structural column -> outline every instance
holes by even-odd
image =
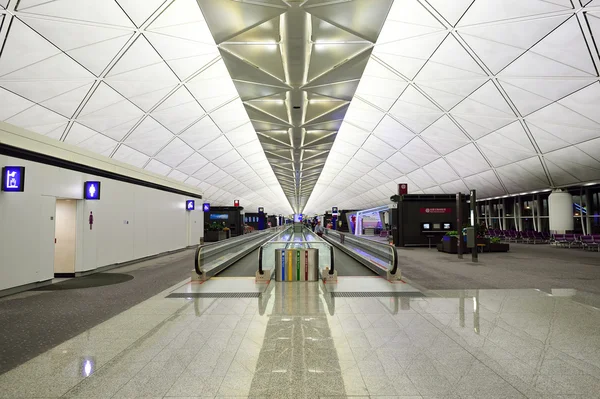
[[[573,207],[573,202],[572,195],[567,192],[560,190],[556,190],[551,193],[548,198],[549,216],[549,225],[551,231],[559,234],[563,234],[567,231],[570,231],[574,229]]]
[[[591,194],[589,188],[585,188],[586,208],[586,216],[585,214],[586,221],[586,225],[587,229],[586,230],[587,234],[592,234],[592,226],[593,204],[593,199]]]

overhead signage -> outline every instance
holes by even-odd
[[[408,194],[408,185],[406,183],[402,183],[398,185],[399,191],[399,195],[404,195]]]
[[[239,200],[234,200],[234,207],[239,207]]]
[[[420,213],[431,214],[447,214],[452,213],[452,208],[420,208]]]
[[[3,168],[2,169],[2,191],[9,192],[24,192],[25,167],[15,166],[8,166]]]
[[[258,209],[258,213],[264,213],[264,207],[259,207]]]
[[[86,181],[84,184],[84,199],[87,200],[100,200],[101,192],[101,183],[97,181]]]
[[[210,204],[208,203],[204,203],[203,206],[203,211],[205,212],[209,212],[210,210]]]
[[[332,207],[332,214],[334,214],[334,215],[338,213],[338,207]]]
[[[195,201],[193,200],[187,200],[186,203],[186,209],[187,211],[191,211],[195,210]]]
[[[210,220],[227,220],[228,218],[228,214],[210,214],[209,217]]]

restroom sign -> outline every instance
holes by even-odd
[[[9,192],[24,192],[25,167],[15,166],[8,166],[3,168],[2,169],[2,191]]]
[[[87,200],[98,200],[100,199],[101,187],[101,183],[97,181],[87,181],[84,185],[84,199]]]

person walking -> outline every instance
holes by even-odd
[[[320,222],[321,221],[317,221],[314,232],[320,237],[322,237],[324,232],[324,229]]]

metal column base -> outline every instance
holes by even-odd
[[[400,272],[399,268],[395,274],[392,274],[388,269],[387,274],[387,280],[390,281],[397,281],[401,280],[401,270]]]
[[[258,270],[256,273],[256,282],[269,282],[271,279],[271,270],[263,270],[263,274],[260,274]]]
[[[329,270],[331,270],[327,267],[326,267],[323,272],[323,281],[327,283],[328,282],[337,282],[337,276],[338,278],[337,271],[335,269],[333,274],[329,274]]]

